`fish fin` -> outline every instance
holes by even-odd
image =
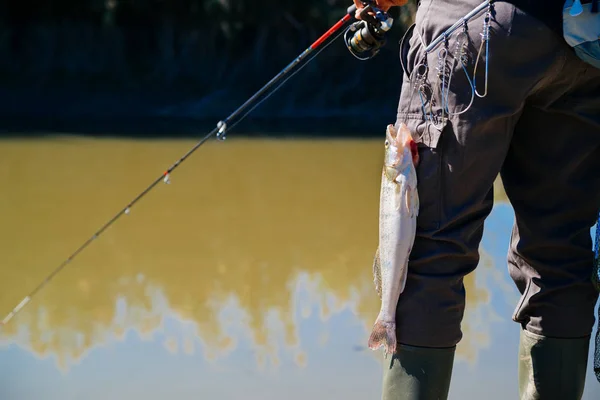
[[[418,188],[416,183],[408,183],[412,180],[407,178],[404,182],[405,188],[405,195],[406,197],[405,202],[407,213],[411,218],[418,216],[419,212],[420,204],[418,193]]]
[[[381,288],[381,265],[379,251],[379,247],[377,247],[374,259],[373,266],[373,271],[375,288],[378,295],[381,300],[382,293]]]
[[[405,199],[405,196],[409,195],[408,188],[409,190],[410,181],[407,176],[406,171],[403,171],[397,175],[394,180],[395,190],[395,209],[404,212],[404,207],[407,203],[407,199]]]
[[[420,205],[417,188],[411,186],[407,186],[406,193],[406,204],[408,215],[412,218],[418,216],[419,212]]]
[[[396,326],[395,322],[390,322],[382,321],[378,318],[374,325],[370,336],[368,341],[368,345],[371,350],[376,350],[383,345],[385,348],[385,353],[392,354],[396,352]]]
[[[395,191],[394,200],[395,210],[403,212],[402,208],[406,203],[405,197],[409,194],[407,190],[408,189],[405,177],[401,174],[396,178],[395,182]]]

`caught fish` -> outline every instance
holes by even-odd
[[[375,287],[381,301],[381,307],[368,341],[369,348],[375,350],[384,345],[386,353],[396,353],[396,309],[399,297],[405,287],[409,257],[415,237],[417,219],[419,208],[419,198],[417,188],[417,177],[415,167],[418,163],[418,154],[416,144],[407,126],[403,122],[397,131],[394,125],[387,125],[385,144],[385,152],[380,194],[379,227],[379,243],[375,256],[373,267]]]

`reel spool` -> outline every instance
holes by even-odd
[[[355,22],[348,27],[344,34],[344,41],[348,49],[353,56],[360,60],[367,60],[374,57],[386,43],[385,35],[390,29],[393,23],[393,19],[389,14],[374,6],[373,1],[360,1],[365,5],[360,14],[361,20]]]

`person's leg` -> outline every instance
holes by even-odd
[[[396,356],[386,358],[384,364],[383,400],[446,399],[449,387],[455,347],[462,337],[460,326],[465,306],[464,276],[473,271],[479,261],[478,247],[483,233],[483,224],[493,205],[493,184],[499,173],[509,147],[513,130],[526,98],[559,70],[562,64],[558,50],[559,44],[552,32],[535,19],[517,14],[510,4],[497,2],[491,23],[488,95],[482,99],[476,97],[471,108],[462,114],[453,116],[439,129],[425,122],[419,97],[411,92],[409,78],[405,75],[399,106],[397,123],[406,122],[410,130],[420,136],[418,143],[420,158],[417,168],[420,207],[416,237],[410,258],[405,289],[398,302],[396,321],[397,325],[398,351]],[[409,75],[418,69],[424,54],[419,32],[426,45],[479,4],[478,0],[458,2],[434,0],[423,0],[419,8],[406,64]],[[449,110],[454,113],[464,110],[471,101],[470,87],[460,66],[455,63],[449,94]],[[472,73],[480,38],[483,16],[468,22],[471,58],[467,69]],[[428,81],[439,94],[439,83],[436,70],[438,47],[428,58]],[[483,72],[477,74],[478,90],[482,94]],[[449,38],[450,51],[455,43],[456,34]],[[440,113],[439,98],[433,109],[434,113]]]
[[[522,326],[519,356],[519,387],[522,399],[580,399],[583,392],[588,358],[589,342],[594,322],[594,308],[598,294],[592,284],[593,252],[590,231],[596,220],[600,204],[600,71],[586,65],[567,51],[564,66],[560,75],[533,98],[525,109],[515,129],[511,146],[502,171],[502,179],[516,216],[508,257],[509,271],[522,296],[512,318]]]
[[[386,371],[383,376],[383,399],[446,399],[448,396],[455,351],[454,347],[440,349],[402,345],[400,351],[393,355],[385,358]]]

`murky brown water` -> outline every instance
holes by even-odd
[[[171,185],[159,185],[61,272],[22,312],[0,331],[0,396],[1,400],[132,399],[303,399],[310,398],[371,399],[380,398],[380,354],[364,348],[379,306],[372,283],[371,264],[377,238],[377,215],[381,149],[379,141],[230,140],[224,143],[208,142],[173,173]],[[138,141],[59,138],[43,140],[5,140],[0,142],[0,313],[4,315],[87,238],[193,145],[194,141]],[[451,399],[516,399],[518,326],[509,320],[518,294],[508,276],[504,261],[513,214],[500,191],[482,243],[482,261],[476,272],[466,278],[468,307],[463,323],[464,337],[459,347],[451,390]],[[584,399],[600,399],[600,386],[591,373],[591,362]]]

